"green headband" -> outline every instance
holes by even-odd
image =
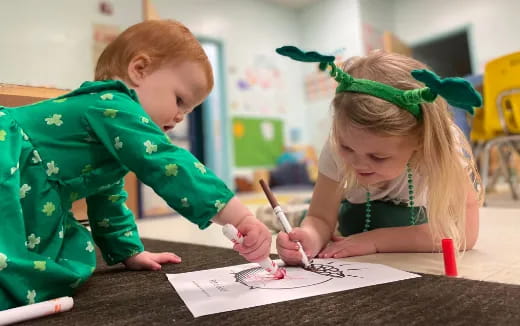
[[[320,70],[325,70],[330,66],[330,74],[339,84],[336,89],[336,93],[345,92],[355,92],[368,94],[383,99],[396,105],[408,111],[418,119],[422,118],[421,103],[432,102],[440,95],[451,105],[463,109],[473,115],[474,113],[474,107],[480,107],[482,103],[481,95],[477,92],[467,80],[457,77],[446,78],[442,79],[430,70],[414,70],[410,73],[415,79],[423,83],[427,87],[409,90],[402,90],[389,85],[371,80],[355,78],[338,67],[334,63],[335,57],[323,55],[314,51],[310,52],[304,52],[293,46],[285,46],[275,49],[277,53],[291,58],[296,61],[309,62],[318,62]]]

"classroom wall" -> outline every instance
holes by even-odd
[[[473,52],[473,66],[476,73],[482,72],[486,62],[496,57],[513,52],[518,51],[520,44],[518,34],[520,30],[520,21],[518,17],[520,10],[520,0],[500,0],[496,1],[482,0],[475,0],[471,1],[461,0],[420,1],[412,0],[394,0],[394,19],[395,33],[408,44],[415,44],[425,40],[460,28],[466,25],[471,25],[470,40],[470,45]]]
[[[141,20],[141,8],[140,1],[116,0],[110,1],[116,9],[113,16],[105,16],[98,13],[98,1],[72,0],[53,0],[49,1],[31,0],[21,1],[0,1],[0,9],[2,24],[0,31],[0,82],[17,84],[63,88],[68,89],[78,87],[82,81],[93,79],[92,36],[92,23],[108,23],[118,25],[123,29]]]
[[[304,8],[300,13],[299,18],[302,34],[302,44],[306,50],[316,50],[323,53],[332,53],[345,59],[349,57],[361,55],[363,51],[361,37],[361,16],[359,0],[324,0]],[[334,95],[333,90],[328,97],[315,100],[306,100],[305,114],[307,119],[308,136],[309,142],[319,153],[329,134],[331,122],[331,113],[330,104]],[[304,70],[304,78],[316,70],[316,65],[297,63]]]
[[[299,10],[257,0],[154,0],[153,3],[162,18],[175,18],[186,24],[197,36],[218,41],[223,45],[225,60],[224,71],[227,109],[231,118],[237,116],[278,118],[284,121],[284,132],[286,143],[310,143],[319,151],[328,134],[330,122],[329,98],[316,101],[307,101],[303,85],[305,77],[315,67],[295,62],[275,54],[274,48],[287,44],[293,44],[326,52],[338,52],[344,56],[359,55],[362,51],[360,36],[360,13],[359,0],[325,0]],[[97,22],[120,26],[121,30],[142,20],[141,0],[110,0],[115,12],[111,17],[99,14],[98,1],[82,0],[54,0],[48,1],[26,0],[21,1],[1,1],[2,23],[10,28],[0,29],[0,41],[2,48],[0,52],[0,82],[66,88],[76,88],[82,81],[92,79],[94,66],[92,55],[92,25]],[[261,77],[266,74],[270,87],[256,87],[246,93],[237,83],[251,71]]]
[[[299,43],[301,38],[299,29],[297,11],[276,4],[253,0],[229,0],[223,1],[201,0],[186,1],[180,0],[155,0],[154,4],[161,17],[177,19],[188,25],[197,36],[216,40],[222,43],[225,57],[224,73],[229,117],[256,117],[282,119],[284,126],[284,137],[287,144],[307,142],[306,119],[301,113],[304,106],[301,84],[301,69],[295,65],[288,64],[286,60],[275,53],[276,48],[285,44]],[[252,79],[257,79],[246,89],[241,82]],[[250,173],[252,168],[234,169],[239,172]]]
[[[296,66],[286,65],[287,61],[274,53],[275,48],[284,44],[300,42],[300,35],[296,11],[275,4],[252,0],[220,0],[169,1],[153,0],[154,4],[161,17],[177,19],[189,26],[196,36],[215,40],[223,44],[225,60],[224,75],[227,102],[225,108],[233,116],[265,117],[281,119],[285,124],[284,132],[287,143],[305,143],[307,139],[304,117],[301,113],[304,103],[301,87],[301,69]],[[3,23],[11,28],[0,30],[0,40],[2,44],[0,72],[0,82],[66,88],[75,88],[83,81],[93,78],[92,39],[92,23],[105,23],[119,26],[121,30],[142,20],[141,0],[121,0],[109,1],[114,9],[114,16],[104,16],[98,12],[98,1],[82,0],[55,0],[43,2],[36,0],[27,0],[19,2],[0,2],[0,13],[10,13],[3,18]],[[252,87],[247,93],[236,84],[251,71],[270,83],[269,87]]]
[[[360,8],[361,20],[362,24],[368,24],[372,27],[381,32],[388,30],[394,30],[395,25],[394,8],[395,8],[393,0],[360,0]]]

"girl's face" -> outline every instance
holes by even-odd
[[[165,64],[157,69],[150,72],[147,68],[146,60],[140,62],[138,58],[130,63],[129,70],[129,75],[140,102],[155,123],[165,132],[175,127],[178,123],[182,122],[185,116],[193,111],[193,109],[201,103],[208,94],[208,90],[206,76],[202,67],[199,63],[188,61],[175,64],[171,63]]]
[[[337,141],[340,155],[349,168],[353,169],[359,182],[364,185],[376,185],[394,179],[402,174],[407,164],[417,147],[415,138],[410,136],[385,136],[379,135],[368,130],[356,127],[349,123],[339,132]]]

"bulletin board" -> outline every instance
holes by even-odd
[[[236,117],[232,119],[234,144],[234,160],[236,168],[237,167],[274,166],[277,158],[281,155],[284,149],[283,128],[283,122],[279,119],[268,119],[244,117]]]

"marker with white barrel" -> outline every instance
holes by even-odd
[[[61,297],[55,299],[18,307],[0,311],[0,325],[7,325],[24,321],[70,310],[73,306],[73,297]]]
[[[268,257],[262,260],[257,262],[261,267],[271,274],[277,279],[283,279],[286,274],[286,270],[283,268],[279,268],[277,264]],[[231,224],[224,225],[222,230],[224,235],[229,239],[235,244],[241,244],[244,238],[242,234]]]

